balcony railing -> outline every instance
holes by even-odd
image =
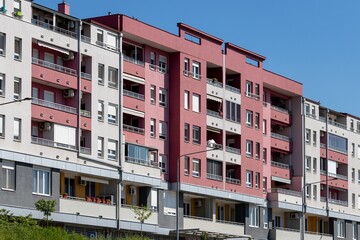
[[[332,173],[330,173],[329,171],[328,176],[339,179],[347,181],[348,179],[348,177],[344,175]],[[326,175],[326,172],[325,173]]]
[[[288,169],[290,168],[288,164],[286,164],[274,161],[271,161],[271,166],[277,167],[281,168]]]
[[[91,38],[83,35],[81,35],[81,41],[85,42],[86,43],[91,43]]]
[[[348,202],[346,201],[339,200],[330,198],[328,198],[328,202],[334,204],[344,206],[348,206]],[[322,202],[326,202],[326,197],[320,197],[320,201]]]
[[[144,128],[135,127],[130,125],[123,124],[123,129],[127,131],[133,132],[135,133],[144,134]]]
[[[33,57],[32,59],[32,63],[38,65],[51,69],[68,74],[75,76],[77,76],[77,71],[73,69],[69,68],[56,64],[39,59]]]
[[[88,80],[92,80],[92,75],[88,73],[81,72],[81,78],[87,79]]]
[[[324,143],[320,143],[320,147],[322,148],[326,148],[326,144]]]
[[[96,45],[100,46],[100,47],[108,49],[112,51],[119,52],[120,52],[120,49],[111,45],[109,45],[105,43],[100,41],[96,41]]]
[[[158,166],[158,162],[151,161],[143,159],[133,158],[134,157],[125,156],[125,162],[133,163],[141,165],[148,166],[152,167],[159,168]]]
[[[32,19],[32,24],[36,25],[49,30],[59,33],[63,35],[65,35],[73,38],[77,38],[77,34],[76,33],[59,27],[43,22],[36,19]]]
[[[226,182],[228,183],[240,185],[241,184],[241,180],[240,179],[236,179],[228,177],[226,177]]]
[[[86,110],[80,110],[80,115],[86,117],[91,118],[91,112]]]
[[[328,144],[328,148],[331,150],[344,154],[348,154],[347,150],[342,148],[337,147],[329,145]]]
[[[236,154],[239,154],[240,156],[241,150],[240,149],[228,146],[226,146],[225,150],[228,152]]]
[[[138,65],[143,66],[145,65],[143,61],[139,60],[136,59],[125,55],[123,55],[124,60],[131,63]]]
[[[271,136],[271,137],[281,140],[285,141],[290,142],[290,138],[286,136],[280,134],[274,133],[272,131]]]
[[[87,154],[87,155],[91,155],[91,148],[84,147],[80,147],[80,153]]]
[[[216,79],[212,79],[208,78],[207,81],[208,84],[221,88],[223,88],[223,84],[217,80]]]
[[[220,181],[224,180],[223,179],[223,177],[222,176],[210,173],[207,173],[207,178],[210,179]]]
[[[72,107],[56,103],[40,99],[34,98],[32,98],[32,103],[37,105],[44,106],[50,108],[55,109],[66,112],[74,114],[77,114],[77,109]]]
[[[132,97],[140,100],[144,100],[144,95],[139,93],[137,93],[124,89],[123,90],[123,94],[126,96]]]
[[[331,120],[330,120],[327,122],[331,125],[336,126],[343,129],[347,129],[347,128],[346,124],[339,123],[335,121]]]
[[[271,108],[279,112],[286,113],[284,114],[289,114],[289,111],[286,109],[282,108],[272,105],[271,104]]]
[[[285,189],[277,188],[271,188],[269,192],[272,193],[277,193],[289,195],[297,197],[301,197],[301,192]]]
[[[157,71],[161,73],[166,74],[167,72],[167,68],[161,67],[153,64],[149,64],[149,69],[153,71]]]
[[[215,111],[207,109],[207,115],[212,116],[218,118],[222,118],[222,117],[218,111]]]
[[[241,92],[239,88],[233,87],[229,85],[225,85],[225,89],[230,91],[236,93],[240,94]]]
[[[63,148],[65,149],[76,150],[76,146],[71,145],[62,143],[55,142],[52,140],[35,137],[32,137],[31,140],[32,143],[46,146],[53,147]]]

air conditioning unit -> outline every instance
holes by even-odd
[[[134,186],[129,186],[129,190],[128,190],[130,195],[136,195],[136,187]]]
[[[197,207],[202,207],[202,201],[200,200],[196,200],[194,204],[196,208]]]
[[[85,180],[81,180],[80,178],[80,183],[78,183],[82,186],[87,186],[87,181]]]
[[[299,219],[300,217],[300,213],[290,213],[290,219]]]
[[[63,97],[66,98],[74,97],[75,95],[75,93],[73,89],[67,89],[63,90]]]
[[[20,54],[16,53],[14,53],[14,59],[16,60],[20,60]]]
[[[40,130],[45,131],[50,131],[52,128],[52,124],[49,122],[42,122],[44,123],[40,123],[39,128]]]
[[[73,52],[69,52],[69,54],[63,54],[63,60],[68,61],[69,60],[73,60],[74,58],[75,57]]]

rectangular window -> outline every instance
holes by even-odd
[[[14,130],[13,128],[14,132],[12,133],[14,133],[13,138],[15,141],[21,141],[21,119],[18,118],[14,118]]]
[[[188,76],[190,69],[189,62],[191,61],[187,58],[185,58],[184,61],[184,75]]]
[[[119,123],[118,122],[118,106],[114,104],[109,103],[108,108],[108,123],[115,124]]]
[[[258,142],[256,142],[255,149],[255,158],[258,160],[260,157],[260,143]]]
[[[338,220],[337,223],[337,237],[341,238],[345,238],[345,221],[343,220]]]
[[[252,157],[253,153],[253,141],[247,140],[246,141],[246,156],[248,157]]]
[[[251,97],[252,96],[253,88],[253,83],[250,81],[246,81],[246,95],[247,97]]]
[[[266,230],[268,227],[268,209],[266,208],[261,209],[263,210],[263,226]]]
[[[255,177],[255,188],[258,189],[259,189],[260,185],[260,173],[258,172],[256,172]]]
[[[152,118],[151,120],[150,118],[150,135],[151,137],[155,137],[156,135],[156,126],[155,128],[156,124],[156,120]]]
[[[98,120],[100,121],[104,121],[104,102],[100,100],[98,102]]]
[[[151,85],[150,88],[150,100],[151,104],[155,104],[156,102],[156,87],[153,85]]]
[[[240,105],[233,102],[227,101],[226,102],[226,120],[228,120],[240,123],[240,114],[241,116],[240,109]]]
[[[96,44],[101,45],[99,46],[103,46],[104,38],[103,30],[97,29],[97,39]]]
[[[263,148],[263,164],[266,164],[267,162],[267,148]]]
[[[360,145],[358,145],[357,148],[357,158],[360,159]]]
[[[354,129],[354,120],[352,119],[350,119],[350,130],[353,131]]]
[[[313,169],[314,174],[315,173],[317,169],[317,158],[314,157],[313,160],[313,167],[312,165]]]
[[[248,187],[252,187],[253,185],[253,172],[251,171],[246,171],[246,186]]]
[[[184,140],[187,142],[189,142],[190,138],[190,125],[187,123],[185,123],[184,126]]]
[[[159,72],[166,73],[167,71],[167,58],[163,56],[160,55],[159,58]]]
[[[201,79],[200,67],[200,63],[195,61],[193,61],[192,66],[192,68],[193,78],[197,79]]]
[[[259,121],[260,117],[259,113],[255,113],[255,128],[258,129],[259,129]]]
[[[317,144],[317,132],[315,131],[313,131],[313,136],[312,140],[313,142],[313,146],[316,146]]]
[[[102,137],[98,137],[98,157],[103,158],[104,156],[104,138]]]
[[[167,123],[162,121],[159,121],[159,137],[160,139],[164,139],[164,141],[167,137]]]
[[[254,206],[250,206],[252,207],[249,207],[249,212],[250,224],[248,224],[252,227],[259,227],[259,207]]]
[[[253,96],[258,100],[260,97],[260,88],[259,84],[255,84],[254,95]]]
[[[352,182],[355,182],[355,168],[352,168],[351,171],[351,176]]]
[[[355,195],[353,192],[352,197],[352,208],[355,208]]]
[[[162,173],[167,173],[167,156],[165,155],[160,155],[159,158],[159,166]]]
[[[189,170],[190,158],[187,156],[185,156],[184,159],[184,174],[187,175],[189,174]]]
[[[305,132],[305,139],[306,143],[310,144],[311,140],[311,130],[310,129],[306,129]]]
[[[312,105],[311,110],[311,114],[314,119],[316,116],[316,110],[314,105]]]
[[[117,150],[118,146],[117,148],[118,142],[116,140],[108,139],[108,160],[116,160],[117,158]]]
[[[207,178],[218,180],[222,180],[222,162],[209,159],[207,159],[207,170],[206,168],[207,174]]]
[[[1,32],[0,33],[0,56],[5,56],[6,50],[6,34]]]
[[[266,193],[267,191],[267,177],[263,177],[263,193]]]
[[[317,199],[317,185],[313,185],[313,199]]]
[[[306,196],[307,198],[311,198],[311,185],[306,185],[305,190]]]
[[[98,66],[98,84],[100,85],[104,85],[104,79],[105,71],[105,67],[104,65],[99,63]]]
[[[305,165],[305,167],[306,171],[310,171],[311,167],[311,157],[309,156],[304,157],[306,158]]]
[[[14,12],[21,12],[21,1],[19,0],[14,0]]]
[[[201,144],[201,127],[195,125],[194,124],[192,129],[193,131],[193,143],[197,144]]]
[[[17,60],[21,60],[22,58],[22,39],[18,38],[15,38],[14,43],[14,59]]]
[[[17,100],[21,99],[21,79],[17,77],[15,77],[14,80],[14,99]]]
[[[343,137],[342,137],[329,133],[329,145],[328,143],[329,148],[334,150],[342,152],[347,154],[347,139]]]
[[[358,230],[357,223],[356,222],[352,224],[352,238],[353,240],[357,240],[358,238]]]
[[[253,117],[253,112],[248,110],[246,110],[246,126],[251,127],[252,127]]]
[[[167,90],[165,89],[160,88],[159,91],[159,105],[165,107],[167,106]]]
[[[5,74],[0,73],[0,96],[5,96]]]
[[[109,87],[118,88],[118,70],[115,68],[109,67],[108,70],[108,85]]]
[[[266,124],[267,122],[264,118],[263,120],[263,134],[266,135],[267,133],[267,129]]]
[[[5,115],[0,115],[0,138],[4,138],[5,136]]]
[[[192,111],[195,112],[200,112],[200,95],[193,93],[192,98]]]
[[[189,94],[190,96],[189,91],[184,91],[184,109],[188,110],[189,108]]]
[[[192,176],[199,177],[200,177],[200,159],[193,158],[192,165],[193,165]]]
[[[304,106],[306,116],[308,116],[310,113],[310,105],[307,103],[305,103],[305,108]]]
[[[150,64],[149,66],[151,70],[155,70],[156,68],[156,56],[154,52],[150,52]]]
[[[45,170],[38,170],[34,169],[32,173],[33,182],[32,183],[32,192],[33,194],[46,195],[50,195],[50,184],[51,186],[50,177],[50,172]]]
[[[358,183],[360,183],[360,168],[358,171]]]
[[[117,49],[117,37],[116,35],[111,33],[107,33],[107,43],[106,47],[109,49],[116,51]]]
[[[14,162],[6,161],[3,160],[2,165],[2,189],[11,190],[15,190],[15,164]]]

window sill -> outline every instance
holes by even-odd
[[[15,192],[15,189],[1,188],[1,190],[9,192]]]
[[[104,86],[104,83],[99,83],[98,81],[98,85],[103,86]]]
[[[15,142],[21,143],[21,139],[13,139],[14,143]]]
[[[118,88],[119,87],[115,86],[108,85],[109,88],[116,90],[118,90]]]
[[[249,227],[255,228],[259,228],[259,226],[257,226],[249,225]]]
[[[14,58],[14,60],[18,62],[22,62],[22,59],[18,59]]]
[[[46,194],[36,193],[32,192],[33,195],[43,196],[47,197],[51,197],[51,195],[50,194]]]
[[[245,186],[248,188],[254,189],[253,188],[253,186],[247,185]]]
[[[118,126],[118,123],[108,122],[109,126],[110,125]]]
[[[104,120],[102,119],[98,119],[98,122],[100,122],[104,123]]]

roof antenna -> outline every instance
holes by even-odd
[[[108,15],[111,15],[113,13],[109,12],[108,11]]]

